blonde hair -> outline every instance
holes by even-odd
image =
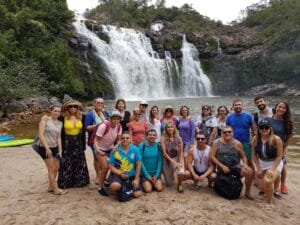
[[[180,139],[180,136],[178,131],[174,123],[172,122],[168,122],[164,128],[163,130],[162,137],[166,140],[170,138],[170,136],[167,131],[167,128],[170,124],[173,128],[174,126],[174,136],[176,139]]]
[[[275,137],[273,130],[270,126],[269,128],[270,132],[269,130],[267,141],[270,147],[273,143],[273,141]],[[253,141],[256,147],[257,143],[258,142],[256,141],[261,140],[261,134],[259,130],[261,129],[258,128],[257,134],[253,137]]]

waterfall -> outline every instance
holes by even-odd
[[[199,55],[198,51],[193,44],[187,42],[185,35],[183,37],[183,45],[181,50],[183,54],[182,61],[182,69],[180,82],[181,84],[182,96],[207,96],[211,95],[211,83],[209,79],[206,74],[202,70],[198,55]]]
[[[208,78],[202,71],[198,57],[196,53],[197,49],[186,41],[185,36],[183,39],[183,46],[182,50],[183,54],[181,73],[176,61],[171,56],[170,52],[165,51],[165,59],[158,58],[158,53],[153,50],[150,39],[145,36],[144,33],[130,29],[117,27],[109,25],[102,25],[102,32],[106,34],[109,38],[109,43],[102,40],[85,26],[84,22],[82,6],[78,6],[74,4],[75,0],[68,0],[68,5],[76,6],[77,13],[74,25],[77,32],[88,39],[94,48],[97,56],[102,62],[106,69],[108,77],[112,83],[114,88],[116,97],[122,97],[128,99],[157,99],[174,97],[179,96],[194,96],[211,95],[211,91],[210,82]]]

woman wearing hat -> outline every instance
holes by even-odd
[[[282,156],[282,143],[280,137],[274,134],[269,120],[264,119],[259,122],[258,127],[257,135],[253,137],[251,147],[252,145],[252,151],[253,159],[257,169],[256,174],[260,188],[261,188],[262,192],[266,194],[266,202],[270,204],[272,203],[272,196],[279,198],[281,197],[277,190],[278,190],[279,186],[279,176],[281,172],[283,167]]]
[[[168,106],[164,109],[162,118],[160,119],[161,125],[161,131],[163,131],[165,127],[168,122],[172,122],[177,128],[178,124],[178,120],[175,117],[175,112],[174,108],[170,107],[172,106]]]
[[[84,117],[81,111],[82,107],[81,103],[75,100],[70,100],[65,103],[64,106],[65,115],[61,119],[63,123],[62,136],[62,149],[63,147],[62,155],[65,159],[65,163],[60,167],[58,179],[58,186],[62,188],[83,187],[90,183],[89,176],[87,164],[84,151],[86,146],[85,139],[84,121]]]

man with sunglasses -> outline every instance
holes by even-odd
[[[225,126],[222,130],[221,138],[217,139],[214,143],[211,150],[210,158],[211,162],[217,166],[218,171],[222,171],[225,175],[231,173],[238,176],[245,177],[245,187],[246,185],[245,197],[249,199],[253,199],[250,193],[251,186],[253,179],[253,171],[247,164],[247,158],[244,153],[242,144],[237,140],[233,138],[233,129],[229,126]],[[242,159],[243,165],[239,164]]]
[[[210,188],[212,187],[212,183],[216,177],[216,173],[214,171],[214,167],[212,163],[211,165],[209,158],[210,150],[211,150],[210,146],[206,144],[206,138],[204,134],[202,133],[197,133],[195,137],[196,139],[196,145],[195,147],[190,149],[188,155],[187,159],[188,169],[185,173],[186,174],[185,178],[188,179],[194,180],[195,183],[202,182],[207,178],[208,180],[208,187]]]
[[[254,171],[254,165],[253,165],[251,149],[250,144],[250,128],[252,131],[252,133],[255,133],[253,118],[251,114],[247,112],[243,112],[243,101],[240,99],[235,99],[232,105],[234,112],[227,116],[226,123],[226,125],[231,126],[234,132],[234,138],[241,142],[242,146],[247,158],[248,166],[250,166]]]

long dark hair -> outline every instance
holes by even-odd
[[[285,105],[286,109],[286,111],[284,115],[283,116],[284,123],[285,135],[285,141],[290,137],[292,137],[293,131],[293,122],[291,113],[290,108],[287,102],[283,101],[279,101],[275,106],[275,113],[273,114],[276,114],[276,110],[279,104],[282,103]]]
[[[154,124],[154,119],[157,118],[153,115],[152,111],[155,107],[159,113],[159,109],[158,106],[155,105],[151,107],[149,114],[149,120],[151,124]]]

